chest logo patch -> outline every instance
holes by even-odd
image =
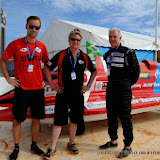
[[[21,48],[20,51],[23,52],[27,52],[27,48]]]
[[[84,61],[80,60],[78,60],[79,65],[80,64],[84,64]]]
[[[41,51],[42,50],[38,47],[36,47],[36,51],[40,53]]]
[[[50,67],[52,64],[49,60],[47,63]]]

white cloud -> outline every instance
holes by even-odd
[[[136,0],[99,0],[100,1],[94,0],[56,0],[36,0],[42,3],[42,1],[46,4],[50,6],[50,7],[62,9],[62,12],[65,11],[71,12],[72,10],[76,11],[77,9],[80,10],[85,11],[92,10],[96,12],[105,12],[106,14],[107,10],[109,10],[113,12],[118,9],[119,9],[120,13],[126,13],[126,11],[136,13],[140,11],[146,11],[150,8],[152,8],[156,5],[155,4],[153,1],[149,0],[140,0],[142,1]]]
[[[134,28],[136,28],[140,31],[141,27],[145,25],[145,27],[150,27],[155,25],[155,9],[156,1],[146,0],[140,0],[142,1],[136,0],[98,0],[100,1],[94,0],[87,0],[89,1],[83,0],[36,0],[42,2],[54,9],[56,8],[56,12],[58,9],[60,12],[73,13],[70,15],[74,15],[75,12],[79,11],[79,14],[86,14],[86,16],[85,18],[90,15],[87,14],[90,10],[91,11],[95,14],[99,15],[99,19],[97,19],[97,22],[100,22],[101,25],[112,23],[113,25],[120,26],[125,26],[133,28],[130,30],[134,30]]]
[[[98,1],[94,0],[86,0],[88,1],[84,0],[36,0],[42,2],[42,1],[46,4],[47,4],[52,7],[54,8],[58,8],[62,10],[62,12],[70,12],[78,10],[82,11],[86,11],[91,10],[98,12],[100,11],[104,11],[104,7],[106,7],[114,2],[118,2],[118,0],[102,0]]]
[[[154,30],[155,22],[155,10],[156,0],[86,0],[33,0],[26,0],[28,1],[22,0],[9,0],[9,3],[5,0],[1,0],[2,2],[2,8],[7,11],[7,28],[8,40],[13,35],[18,37],[25,32],[25,26],[24,28],[25,22],[27,17],[31,15],[37,15],[41,17],[42,21],[42,29],[40,34],[44,33],[48,26],[51,22],[53,18],[55,18],[84,23],[106,27],[119,27],[121,30],[131,32],[145,34],[149,35],[154,36],[155,28]],[[160,16],[160,10],[159,12],[159,18]],[[158,34],[160,38],[160,33],[158,33]],[[159,25],[160,27],[160,20]]]
[[[19,33],[21,34],[13,35],[13,37],[19,38],[27,36],[26,35],[26,33]]]

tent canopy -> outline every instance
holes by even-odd
[[[69,46],[68,40],[68,36],[71,31],[76,28],[80,29],[83,35],[82,43],[80,48],[85,52],[86,50],[86,41],[88,41],[97,46],[108,47],[110,47],[110,45],[108,37],[109,32],[109,28],[100,27],[91,25],[78,23],[67,21],[57,19],[53,19],[53,20],[42,37],[41,40],[46,46],[48,50],[49,54],[53,55],[59,51],[63,50]],[[121,43],[127,47],[134,49],[141,50],[160,50],[160,45],[155,45],[155,41],[154,37],[127,32],[122,31],[122,38]],[[160,44],[160,40],[158,40],[158,44]]]

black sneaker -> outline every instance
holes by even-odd
[[[51,157],[56,151],[56,149],[53,149],[50,147],[48,148],[46,153],[44,153],[44,159],[49,160]]]
[[[118,158],[123,158],[128,156],[132,151],[131,147],[130,149],[128,149],[124,147],[124,149],[119,153]]]
[[[79,151],[76,147],[76,145],[73,141],[72,143],[68,143],[67,145],[68,149],[70,149],[71,152],[77,154],[79,153]]]
[[[34,154],[40,155],[44,155],[44,152],[36,145],[32,146],[34,145],[31,145],[31,152]]]
[[[107,142],[106,144],[99,146],[99,149],[106,149],[112,147],[117,147],[118,145],[118,143],[115,144],[111,143],[111,141]]]
[[[16,160],[18,157],[19,149],[17,149],[15,148],[12,153],[11,153],[9,157],[10,159],[11,160]]]

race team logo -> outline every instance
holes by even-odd
[[[36,51],[40,53],[41,51],[42,50],[38,47],[36,47]]]
[[[84,64],[84,61],[80,60],[77,62],[80,64]]]
[[[47,64],[50,66],[52,65],[52,64],[49,60]]]
[[[23,52],[27,52],[27,48],[21,48],[20,51]]]
[[[21,48],[20,51],[23,52],[27,52],[27,48]],[[42,50],[38,47],[36,47],[36,50],[39,54],[41,51]]]

